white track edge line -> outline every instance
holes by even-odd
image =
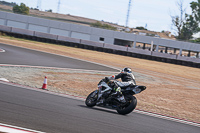
[[[5,52],[5,50],[0,48],[0,52]]]
[[[38,133],[46,133],[44,132],[34,130],[21,127],[11,125],[0,123],[0,127],[3,126],[4,127],[11,128],[17,130],[21,130],[31,133],[29,132]],[[0,131],[1,131],[1,130],[0,129]],[[13,133],[14,133],[14,132],[13,131]]]
[[[179,119],[168,116],[156,114],[148,112],[142,111],[135,109],[133,112],[146,115],[149,116],[150,116],[163,119],[168,120],[175,121],[176,122],[185,124],[194,126],[199,127],[200,127],[200,124],[193,122]]]

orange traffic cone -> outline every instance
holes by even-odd
[[[42,88],[42,89],[47,90],[47,77],[45,76],[44,82]]]

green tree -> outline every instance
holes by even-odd
[[[13,7],[14,6],[18,4],[12,2],[11,3],[4,1],[0,1],[0,5],[4,5],[11,6]]]
[[[185,12],[186,8],[184,8],[183,4],[183,0],[180,0],[176,2],[176,4],[180,12],[180,14],[179,15],[171,16],[172,20],[172,24],[174,28],[175,26],[175,29],[173,30],[175,30],[177,34],[177,38],[180,39],[181,37],[181,31],[183,27],[184,21],[185,20],[184,17]]]
[[[143,30],[147,30],[147,29],[141,26],[140,27],[136,27],[136,29]]]
[[[199,2],[194,2],[194,1],[190,3],[190,6],[192,10],[192,14],[191,15],[185,14],[186,21],[183,24],[182,31],[181,29],[181,34],[180,38],[186,40],[188,40],[192,38],[193,34],[199,32],[200,30],[199,24],[200,20],[200,0],[197,1]]]
[[[186,20],[183,24],[183,26],[181,30],[181,35],[180,33],[179,39],[188,40],[192,38],[193,34],[198,32],[199,30],[199,24],[192,15],[187,15],[186,13]]]
[[[193,16],[196,20],[196,21],[200,22],[200,0],[197,0],[197,2],[194,2],[194,1],[189,4],[191,5],[190,8],[191,6]]]
[[[171,16],[172,18],[172,23],[176,28],[178,30],[176,30],[178,34],[177,37],[178,39],[187,40],[191,39],[194,33],[196,33],[200,31],[199,23],[200,21],[200,0],[197,1],[199,2],[194,2],[194,1],[190,3],[190,6],[192,10],[192,14],[190,15],[185,13],[185,9],[183,9],[183,0],[180,0],[180,2],[178,4],[180,12],[180,16]],[[182,15],[184,14],[185,16]]]
[[[46,12],[52,12],[52,9],[48,9],[50,10],[46,10]]]
[[[19,5],[14,6],[13,8],[13,12],[16,13],[27,15],[29,14],[29,7],[28,7],[23,3],[21,3],[19,7]]]
[[[91,26],[94,27],[106,29],[111,30],[115,30],[116,32],[117,28],[107,24],[103,24],[100,22],[95,22],[97,23],[92,23]]]

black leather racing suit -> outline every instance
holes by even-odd
[[[118,85],[121,87],[125,87],[131,85],[129,84],[136,85],[135,78],[133,74],[131,73],[126,72],[123,72],[119,73],[120,74],[114,76],[114,79],[118,79],[121,78],[122,82],[118,82]]]

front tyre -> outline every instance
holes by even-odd
[[[97,91],[94,91],[90,93],[87,97],[85,101],[85,104],[89,107],[91,107],[95,106],[97,101],[98,95]]]
[[[137,100],[136,97],[135,97],[131,95],[127,95],[125,96],[126,102],[127,103],[119,105],[117,108],[117,112],[120,114],[125,115],[132,112],[135,108],[137,104]]]

